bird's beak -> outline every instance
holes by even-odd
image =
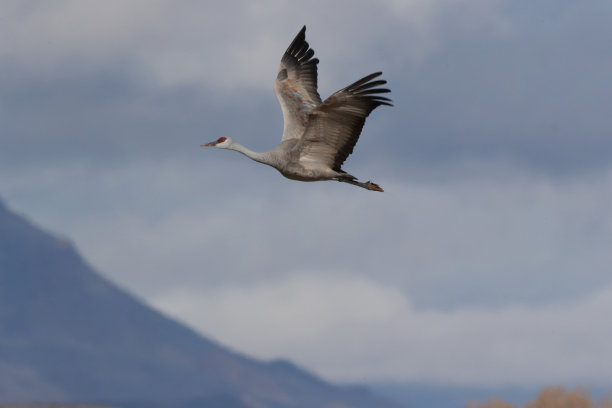
[[[209,143],[203,144],[201,144],[201,147],[209,147],[214,146],[216,145],[216,141],[214,141]]]

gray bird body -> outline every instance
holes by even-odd
[[[364,183],[342,170],[342,164],[351,153],[359,137],[366,118],[375,108],[381,105],[393,106],[390,99],[377,95],[391,91],[378,86],[385,84],[385,80],[373,80],[382,74],[373,73],[336,92],[323,102],[317,91],[317,58],[313,58],[314,52],[305,40],[305,25],[295,38],[282,57],[274,87],[275,93],[280,103],[284,119],[284,128],[281,142],[275,149],[261,153],[253,152],[230,138],[223,137],[205,145],[237,151],[254,160],[274,167],[286,178],[303,181],[335,180],[352,184],[372,191],[384,191],[379,186],[369,181]]]

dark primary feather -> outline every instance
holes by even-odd
[[[360,136],[366,118],[375,108],[381,105],[392,106],[391,100],[378,94],[390,92],[390,89],[377,87],[386,84],[385,80],[371,81],[383,73],[378,72],[369,75],[333,94],[311,112],[303,141],[303,150],[302,155],[317,155],[321,158],[335,171],[341,171],[341,166],[351,153]]]
[[[343,92],[347,92],[381,102],[375,106],[384,105],[392,106],[391,101],[389,98],[377,96],[366,96],[370,94],[383,93],[388,93],[391,91],[386,88],[381,88],[371,89],[377,86],[386,84],[387,80],[370,81],[373,79],[383,74],[380,72],[376,72],[365,77],[337,92],[336,94]]]
[[[281,60],[281,67],[284,66],[287,71],[288,79],[296,81],[304,88],[311,100],[316,104],[321,104],[321,99],[317,90],[317,65],[320,61],[316,58],[312,58],[314,55],[314,50],[311,49],[305,39],[306,26],[304,26],[294,39],[285,52]]]

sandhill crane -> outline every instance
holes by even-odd
[[[305,40],[305,25],[291,43],[282,57],[275,84],[274,90],[282,109],[284,120],[284,129],[281,142],[275,149],[261,153],[251,151],[228,137],[222,137],[212,142],[201,145],[237,151],[254,160],[274,167],[284,176],[290,179],[304,181],[335,180],[355,185],[370,190],[383,192],[383,189],[371,181],[359,182],[357,178],[341,169],[342,164],[351,153],[359,137],[366,118],[379,105],[392,106],[391,99],[377,95],[391,90],[379,87],[387,82],[384,80],[373,80],[383,73],[377,72],[369,75],[336,92],[322,102],[317,90],[317,58],[313,58],[314,52]]]

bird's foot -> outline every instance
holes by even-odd
[[[366,181],[368,182],[363,183],[365,188],[369,190],[383,192],[385,191],[378,185],[370,181]]]

